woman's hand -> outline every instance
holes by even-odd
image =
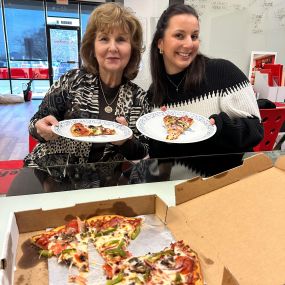
[[[57,120],[54,116],[50,115],[38,120],[35,124],[35,125],[38,135],[39,135],[44,139],[47,141],[52,140],[54,140],[58,138],[58,137],[59,136],[52,132],[51,127],[53,125],[58,125],[58,121]]]
[[[123,125],[128,126],[128,123],[126,119],[124,118],[126,117],[120,116],[118,117],[116,117],[116,121],[119,123]]]
[[[121,124],[127,126],[128,126],[128,123],[126,119],[124,118],[126,117],[118,116],[120,117],[116,117],[116,121]],[[112,142],[112,144],[120,146],[121,145],[127,141],[129,139],[127,139],[123,140],[114,142]],[[130,139],[133,137],[128,138]]]

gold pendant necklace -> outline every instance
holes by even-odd
[[[109,103],[108,102],[105,95],[104,90],[103,91],[101,80],[99,76],[99,82],[102,94],[104,99],[107,106],[104,109],[105,112],[110,114],[111,113],[113,112],[113,108],[111,106],[115,101],[117,98],[119,94],[120,88],[119,89],[116,95],[112,101],[113,102]]]

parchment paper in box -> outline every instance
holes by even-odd
[[[256,284],[261,285],[279,285],[285,283],[285,209],[284,205],[285,197],[285,157],[279,157],[273,167],[272,162],[266,155],[260,155],[249,158],[246,164],[221,175],[200,182],[204,189],[211,188],[211,184],[221,180],[221,188],[217,187],[217,191],[213,191],[181,204],[175,208],[176,212],[184,213],[185,225],[190,231],[191,237],[196,236],[197,240],[192,238],[202,252],[206,254],[210,252],[203,240],[208,241],[217,252],[217,256],[235,277],[239,284],[248,285]],[[179,186],[179,191],[175,192],[180,196],[183,192],[187,197],[191,196],[190,192],[193,188],[190,182]],[[237,182],[227,178],[234,176],[240,177]],[[168,219],[172,216],[168,214]],[[168,221],[168,225],[173,232]],[[247,168],[252,165],[251,169]],[[173,211],[169,209],[169,213]]]

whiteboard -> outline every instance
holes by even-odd
[[[277,52],[277,63],[285,65],[285,0],[185,0],[184,3],[194,7],[200,15],[200,36],[201,42],[200,47],[200,51],[206,55],[212,57],[228,59],[234,63],[248,76],[250,63],[251,51],[262,51]]]

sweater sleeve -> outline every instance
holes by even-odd
[[[263,137],[263,129],[262,125],[257,117],[243,118],[231,118],[224,112],[219,113],[221,114],[216,115],[212,115],[211,118],[214,118],[216,123],[217,129],[215,136],[215,142],[222,148],[228,152],[249,151],[261,141]]]
[[[220,98],[220,105],[221,113],[210,116],[216,120],[217,132],[215,136],[218,144],[229,151],[238,151],[236,150],[245,151],[250,150],[262,140],[263,136],[263,128],[260,119],[260,115],[255,95],[253,89],[246,76],[235,65],[228,61],[224,61],[222,77],[230,84],[223,89],[222,95]]]

